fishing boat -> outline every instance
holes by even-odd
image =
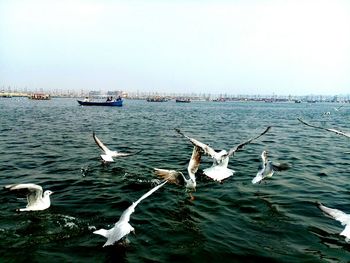
[[[118,98],[114,100],[100,101],[91,101],[88,99],[81,100],[77,100],[78,104],[84,106],[116,106],[121,107],[123,103],[123,100],[120,98]]]
[[[0,96],[0,97],[5,98],[12,98],[12,96],[8,94],[3,94],[1,95]]]
[[[175,102],[176,101],[178,103],[189,103],[192,101],[188,98],[176,98]]]
[[[39,93],[34,93],[29,96],[28,97],[29,99],[36,100],[51,100],[51,96],[49,94]]]
[[[166,102],[169,100],[165,97],[149,97],[145,100],[147,100],[147,102]]]

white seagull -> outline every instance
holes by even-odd
[[[11,191],[17,190],[25,193],[27,197],[27,201],[28,203],[26,207],[26,208],[17,209],[20,211],[33,211],[44,210],[50,207],[51,202],[50,201],[50,196],[53,192],[49,190],[46,190],[43,194],[43,190],[41,186],[35,184],[29,183],[25,184],[17,184],[9,185],[5,186],[5,189],[7,189]]]
[[[261,155],[262,163],[262,168],[257,174],[252,181],[253,184],[255,184],[262,181],[264,178],[268,177],[272,177],[275,171],[273,167],[272,162],[268,160],[266,151],[263,151]]]
[[[214,180],[219,182],[233,175],[234,170],[227,168],[230,156],[234,155],[237,151],[241,149],[246,145],[250,143],[254,140],[257,139],[266,133],[272,126],[268,126],[262,133],[255,137],[251,138],[243,143],[239,144],[228,151],[224,150],[217,152],[209,146],[195,139],[189,137],[182,133],[179,129],[175,129],[177,132],[186,138],[189,139],[192,144],[199,147],[204,153],[212,157],[213,161],[212,167],[203,170],[204,174]]]
[[[318,126],[312,125],[308,123],[307,123],[300,118],[297,118],[300,122],[308,126],[315,128],[324,130],[335,133],[339,135],[340,135],[350,138],[350,133],[348,133],[338,130],[330,128],[326,128]]]
[[[180,175],[181,175],[184,181],[186,188],[191,190],[195,190],[196,186],[196,179],[195,174],[198,170],[200,164],[201,156],[201,150],[198,146],[194,146],[191,158],[188,165],[187,169],[189,177],[189,179],[186,178],[183,173],[175,170],[170,170],[154,168],[154,172],[157,176],[161,177],[171,183],[173,183],[179,185],[181,184]]]
[[[340,222],[346,228],[339,234],[346,237],[345,238],[346,242],[349,242],[350,240],[350,215],[343,212],[337,209],[328,208],[321,203],[319,202],[317,202],[319,208],[325,213],[334,219]]]
[[[253,177],[252,183],[255,184],[262,181],[263,179],[272,177],[275,171],[280,171],[285,170],[289,168],[289,166],[290,165],[286,164],[275,163],[268,160],[268,155],[267,151],[263,151],[261,155],[262,163],[262,169],[258,171],[258,172],[254,178]]]
[[[133,153],[123,153],[115,151],[112,151],[105,146],[97,137],[95,134],[95,132],[93,132],[93,137],[96,143],[104,152],[104,154],[100,155],[104,162],[108,163],[109,162],[114,162],[113,157],[124,157],[134,155],[142,151],[141,149],[140,151]]]
[[[168,182],[166,181],[165,181],[150,190],[142,196],[128,208],[123,212],[119,220],[114,226],[114,227],[108,230],[104,229],[100,229],[93,232],[94,234],[98,234],[103,236],[108,239],[107,240],[103,247],[107,246],[112,245],[130,233],[135,231],[133,227],[129,224],[130,217],[132,213],[133,213],[135,208],[141,201],[149,196],[156,191],[166,183]]]

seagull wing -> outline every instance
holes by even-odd
[[[325,213],[334,219],[340,222],[341,222],[342,225],[345,225],[350,224],[350,215],[347,214],[337,209],[334,209],[327,207],[320,203],[318,203],[318,207]]]
[[[340,135],[350,138],[350,134],[348,133],[343,132],[335,129],[330,128],[326,128],[318,126],[313,125],[308,123],[304,121],[300,118],[297,118],[298,120],[299,121],[305,125],[307,125],[307,126],[315,128],[324,130],[335,133],[339,135]]]
[[[194,146],[192,154],[188,167],[188,172],[190,176],[192,173],[193,177],[198,170],[200,164],[201,158],[201,148],[197,146]]]
[[[175,131],[179,133],[181,135],[190,140],[190,141],[193,145],[198,147],[206,154],[211,156],[212,158],[217,159],[218,157],[218,156],[215,150],[209,146],[195,139],[189,137],[181,132],[179,129],[175,128]]]
[[[95,132],[93,132],[93,137],[96,143],[99,147],[100,148],[108,155],[111,155],[108,153],[111,153],[111,150],[110,150],[99,140],[95,134]]]
[[[227,158],[225,157],[230,156],[234,155],[234,153],[241,149],[246,145],[252,142],[252,141],[257,139],[266,133],[271,129],[271,126],[268,126],[264,131],[257,136],[255,137],[253,137],[246,141],[240,144],[239,144],[231,149],[229,151],[227,154],[222,156],[222,159]]]
[[[154,168],[154,174],[168,181],[169,183],[180,184],[179,175],[180,177],[181,173],[177,171],[173,170],[169,170],[163,169]]]
[[[11,191],[14,191],[15,190],[24,194],[27,196],[28,206],[30,206],[35,203],[36,203],[39,198],[43,198],[42,197],[43,190],[41,186],[35,184],[29,183],[25,184],[19,184],[9,185],[5,186],[5,189],[7,189]]]
[[[290,169],[292,167],[289,164],[285,163],[270,162],[271,166],[274,172],[275,171],[282,171]]]
[[[163,186],[163,185],[168,182],[166,181],[162,183],[153,188],[146,193],[142,196],[128,208],[124,211],[119,220],[117,223],[124,221],[125,222],[129,222],[130,218],[130,216],[134,211],[135,208],[141,201],[149,196]]]
[[[131,153],[127,153],[115,152],[113,153],[113,157],[125,157],[135,155],[143,151],[141,150],[139,150],[139,151]]]

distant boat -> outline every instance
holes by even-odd
[[[216,102],[226,102],[226,99],[224,98],[216,98],[218,99],[214,99],[211,101]]]
[[[40,93],[35,93],[31,94],[28,98],[34,100],[50,100],[51,98],[52,97],[48,94]]]
[[[192,101],[188,98],[176,98],[176,102],[183,103],[189,103]]]
[[[168,100],[167,98],[163,97],[149,97],[148,99],[147,97],[147,102],[167,102]]]
[[[97,101],[81,100],[77,100],[78,103],[83,106],[116,106],[121,107],[123,104],[123,100],[120,98],[118,98],[118,99],[110,101]]]

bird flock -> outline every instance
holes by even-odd
[[[130,205],[122,214],[119,219],[110,230],[100,229],[92,233],[105,237],[107,240],[103,246],[109,246],[117,243],[122,244],[128,241],[126,237],[131,232],[135,231],[129,222],[132,214],[139,203],[151,195],[162,187],[167,183],[184,187],[189,194],[190,200],[194,200],[193,194],[196,190],[197,183],[196,176],[204,176],[214,181],[222,183],[226,179],[233,175],[235,171],[228,168],[229,158],[241,150],[247,145],[258,139],[267,133],[272,128],[269,126],[256,136],[249,139],[235,146],[227,151],[225,150],[218,151],[206,144],[185,134],[179,129],[175,127],[175,132],[181,136],[193,146],[192,154],[187,167],[187,174],[176,170],[170,170],[163,168],[154,168],[154,175],[163,180],[159,184],[151,189]],[[43,188],[39,185],[31,183],[19,184],[6,185],[4,188],[9,191],[18,192],[27,196],[27,207],[18,209],[18,211],[41,211],[49,208],[51,204],[50,197],[53,192],[49,190],[43,191]],[[264,149],[261,154],[262,163],[261,168],[252,180],[252,184],[260,183],[264,180],[271,178],[276,171],[282,171],[290,168],[290,164],[277,163],[273,162],[268,159],[268,152]],[[317,204],[318,208],[328,216],[340,222],[346,228],[339,234],[345,237],[345,241],[350,242],[350,215],[339,210],[327,207],[318,201]],[[104,152],[100,156],[103,164],[107,164],[114,162],[114,158],[126,157],[140,153],[143,150],[130,153],[123,153],[111,150],[93,133],[93,138],[97,146]],[[323,130],[347,137],[350,137],[350,133],[330,128],[326,128],[308,123],[300,118],[297,118],[299,122],[309,127]],[[202,173],[198,172],[203,155],[211,158],[213,162],[212,166],[204,169]]]

